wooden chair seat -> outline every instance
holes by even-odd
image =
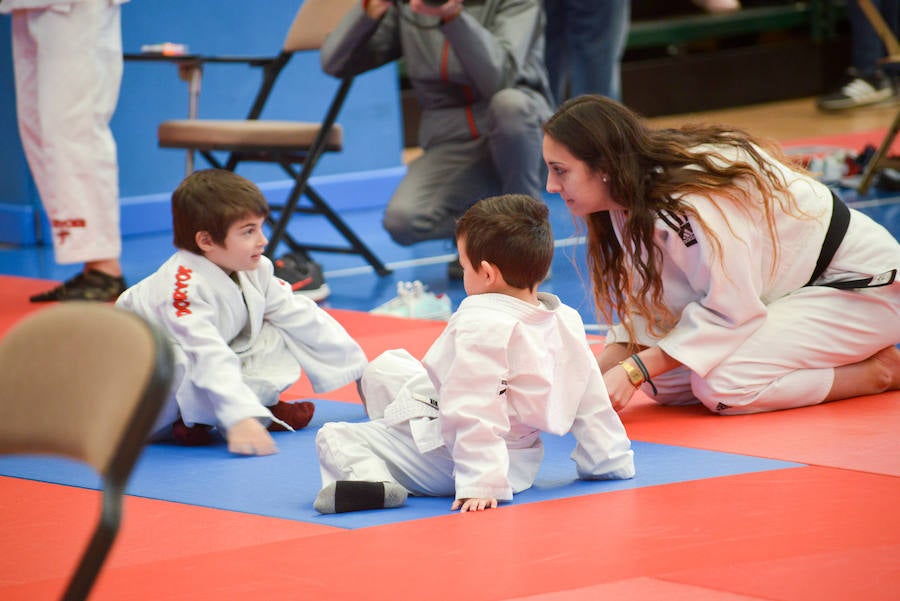
[[[248,120],[244,121],[203,119],[199,120],[184,119],[163,122],[158,127],[158,142],[161,147],[204,150],[223,150],[227,151],[244,150],[280,149],[289,150],[304,150],[311,147],[321,130],[321,123],[266,120]],[[340,125],[335,124],[328,133],[325,142],[325,151],[341,151],[343,143],[343,131]]]

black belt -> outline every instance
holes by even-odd
[[[850,211],[846,204],[832,191],[833,210],[829,225],[813,273],[806,286],[810,286],[822,275],[833,259],[848,229],[850,218]],[[818,284],[824,286],[842,289],[852,289],[883,286],[893,283],[896,277],[897,269],[893,269],[871,277],[847,281]]]

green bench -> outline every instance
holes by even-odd
[[[845,2],[838,0],[812,0],[805,2],[794,2],[762,7],[746,7],[732,13],[690,15],[633,21],[630,26],[626,49],[633,49],[681,45],[693,41],[731,37],[743,35],[808,27],[814,40],[826,40],[834,35],[836,23],[845,15]]]

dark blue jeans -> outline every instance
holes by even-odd
[[[630,0],[544,0],[547,19],[545,33],[545,57],[552,91],[558,104],[567,98],[589,93],[600,94],[616,100],[621,100],[620,62],[625,48],[630,20]]]
[[[851,64],[863,77],[870,77],[882,69],[879,60],[887,55],[885,46],[858,4],[855,0],[850,0],[847,4],[847,14],[851,30]],[[872,4],[878,9],[891,31],[897,36],[900,29],[900,0],[872,0]]]

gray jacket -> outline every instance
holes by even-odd
[[[404,59],[406,71],[423,112],[419,130],[419,143],[424,149],[439,143],[471,139],[487,131],[487,106],[493,95],[503,89],[515,87],[531,95],[550,116],[552,104],[544,60],[544,17],[540,0],[470,0],[465,2],[463,12],[449,23],[440,24],[439,20],[413,13],[405,3],[392,6],[380,21],[373,20],[366,15],[360,3],[354,5],[335,30],[327,36],[321,50],[322,67],[325,72],[338,77],[358,74],[400,58]]]

